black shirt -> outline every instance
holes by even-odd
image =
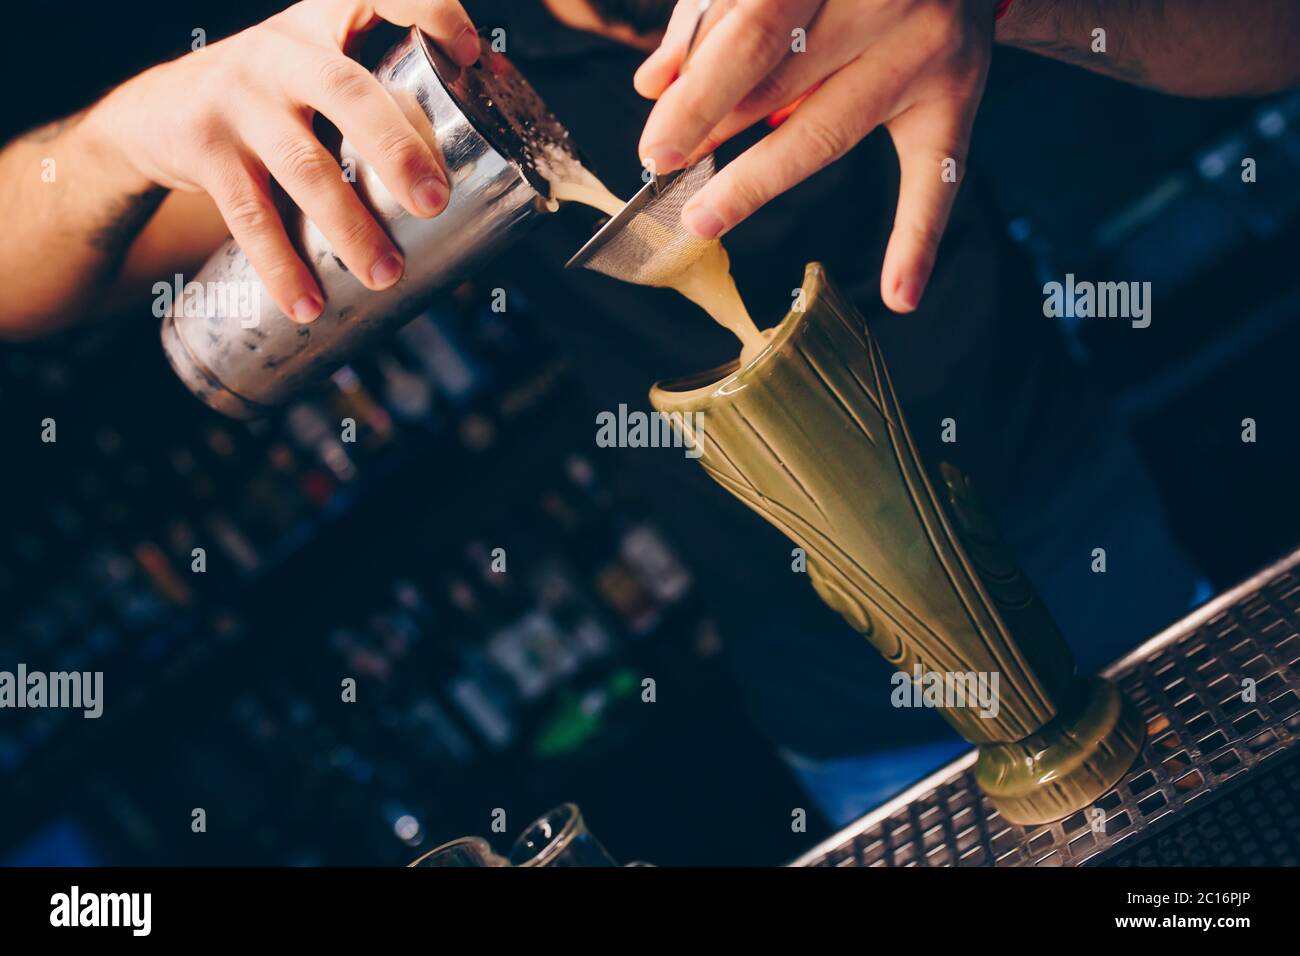
[[[993,509],[1012,507],[1022,490],[1060,470],[1097,419],[1098,404],[1043,311],[1033,278],[971,172],[961,188],[922,307],[907,317],[887,312],[879,297],[879,275],[897,201],[898,163],[886,132],[877,131],[839,161],[773,201],[724,237],[739,288],[760,327],[773,324],[787,312],[807,262],[819,261],[865,315],[883,350],[915,436],[932,462],[945,459],[966,470]],[[761,722],[778,744],[811,757],[844,756],[951,733],[932,712],[900,714],[888,704],[892,667],[814,595],[805,575],[792,572],[791,543],[714,483],[696,462],[656,449],[636,449],[621,454],[699,574],[718,617],[722,635]],[[648,409],[647,392],[653,381],[714,367],[738,354],[736,339],[675,292],[630,286],[585,270],[561,271],[561,265],[590,235],[595,215],[581,208],[562,210],[509,259],[530,273],[555,306],[547,311],[550,331],[566,345],[593,399],[592,410]],[[635,93],[630,80],[644,53],[560,26],[536,2],[471,4],[480,26],[504,25],[508,55],[569,130],[594,170],[613,191],[627,197],[642,185],[635,145],[652,104]],[[720,166],[766,132],[761,124],[718,151]],[[957,444],[938,442],[943,418],[957,420]]]

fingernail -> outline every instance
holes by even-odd
[[[923,285],[919,280],[912,278],[911,279],[901,280],[897,288],[897,292],[902,305],[909,311],[913,310],[918,306],[923,290]]]
[[[701,239],[707,240],[716,239],[723,229],[724,223],[715,213],[704,207],[688,208],[683,214],[683,224],[689,232]]]
[[[304,324],[311,322],[319,316],[323,308],[323,304],[313,296],[302,296],[294,303],[291,316],[294,321]]]
[[[451,48],[452,57],[460,66],[470,66],[478,57],[481,50],[479,37],[472,28],[466,27],[456,38],[453,42]]]
[[[433,175],[422,180],[413,187],[412,194],[415,205],[424,216],[434,216],[445,207],[448,196],[448,191],[445,183]]]
[[[402,273],[402,263],[400,258],[392,252],[379,259],[372,268],[370,274],[373,283],[380,288],[385,288],[396,282]]]
[[[657,175],[677,169],[685,164],[685,156],[679,149],[667,144],[658,144],[644,151],[641,157],[642,164],[655,175]]]

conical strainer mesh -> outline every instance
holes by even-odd
[[[615,226],[588,258],[576,264],[631,283],[656,286],[667,285],[698,260],[713,240],[702,240],[692,235],[681,226],[681,212],[686,203],[713,176],[715,169],[714,157],[710,155],[684,171],[653,196],[619,228]]]

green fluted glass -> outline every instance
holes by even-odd
[[[807,268],[801,294],[763,354],[742,369],[736,364],[653,387],[650,402],[661,413],[684,413],[674,420],[702,452],[699,461],[717,481],[806,551],[808,577],[820,596],[906,675],[997,675],[997,708],[945,707],[940,712],[964,738],[979,747],[976,778],[1005,819],[1026,825],[1061,818],[1104,794],[1133,762],[1142,741],[1141,718],[1110,681],[1076,676],[1072,656],[1050,615],[1012,558],[997,529],[958,470],[944,463],[930,476],[911,437],[879,349],[860,315],[830,282],[820,264]]]

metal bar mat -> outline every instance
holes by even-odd
[[[1075,866],[1087,863],[1143,864],[1296,865],[1300,846],[1300,748],[1292,749],[1300,737],[1300,555],[1300,550],[1213,600],[1106,669],[1147,719],[1147,739],[1137,763],[1116,787],[1090,807],[1054,823],[1023,828],[1006,823],[977,788],[973,775],[973,750],[829,838],[790,865],[797,866]],[[1242,692],[1247,678],[1255,681],[1253,702]]]

